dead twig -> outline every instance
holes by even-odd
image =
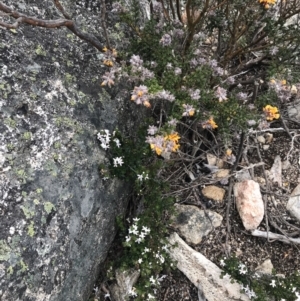
[[[274,240],[278,240],[283,242],[285,243],[292,244],[290,243],[300,244],[300,238],[288,238],[282,235],[278,234],[277,234],[270,232],[261,231],[256,229],[251,232],[252,235],[258,237],[266,238]]]

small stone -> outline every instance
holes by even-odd
[[[241,218],[244,226],[246,230],[253,230],[257,228],[261,222],[263,218],[264,214],[264,205],[260,191],[259,184],[252,180],[246,180],[239,183],[234,184],[234,194],[238,211]]]
[[[287,203],[286,209],[290,212],[290,214],[300,221],[300,184],[298,184],[291,194],[291,195]]]
[[[273,134],[271,133],[266,133],[265,136],[266,143],[269,144],[273,141]]]
[[[287,107],[288,114],[289,118],[293,119],[297,119],[295,120],[300,121],[300,103],[298,102],[299,103],[295,103],[292,105]]]
[[[214,155],[209,153],[208,153],[206,157],[207,157],[208,166],[209,165],[216,166],[220,169],[222,169],[224,165],[224,161],[221,159],[220,159]]]
[[[262,185],[265,185],[266,183],[266,182],[265,178],[261,177],[255,177],[254,180],[258,183]]]
[[[265,260],[261,265],[259,265],[256,269],[256,271],[259,273],[272,275],[273,267],[273,265],[270,259]]]
[[[286,160],[282,162],[282,170],[287,170],[291,165],[289,161],[287,160]]]
[[[248,169],[246,169],[244,170],[239,171],[235,174],[237,175],[235,176],[238,182],[241,182],[245,180],[250,180],[251,178],[251,177],[250,173]]]
[[[204,236],[208,235],[213,229],[220,226],[222,222],[222,216],[212,211],[208,210],[204,211],[195,206],[189,205],[180,205],[175,205],[177,213],[175,220],[172,226],[179,230],[180,234],[184,237],[187,242],[193,244],[199,244]]]
[[[273,166],[271,167],[269,175],[270,179],[273,183],[277,183],[279,187],[282,187],[282,166],[281,159],[279,155],[277,155],[274,160]]]
[[[214,175],[213,178],[220,179],[222,179],[228,177],[230,173],[230,170],[228,169],[222,169],[218,170]]]
[[[217,187],[218,186],[211,185],[210,186],[206,186],[206,187],[202,189],[202,194],[206,197],[215,201],[222,202],[224,198],[225,193],[225,189]]]
[[[263,145],[263,150],[265,151],[269,149],[270,147],[270,145]]]
[[[206,157],[207,157],[207,161],[209,165],[216,165],[217,161],[217,157],[215,155],[208,153]]]
[[[265,140],[264,136],[260,135],[262,136],[258,136],[257,139],[257,141],[262,144],[265,144],[266,140]]]

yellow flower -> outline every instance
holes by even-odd
[[[232,152],[232,150],[231,149],[227,149],[226,152],[226,156],[231,156]]]
[[[106,59],[103,61],[104,65],[105,65],[109,67],[112,67],[113,66],[113,62],[110,60]]]
[[[107,52],[107,50],[108,50],[106,46],[102,49],[104,51],[102,52]]]
[[[202,123],[202,127],[205,129],[214,129],[218,128],[218,126],[215,122],[212,117],[210,119]]]
[[[287,81],[286,83],[286,80],[282,80],[281,83],[282,85],[286,85]]]
[[[259,4],[260,2],[263,6],[264,4],[265,9],[269,9],[270,7],[270,5],[274,5],[276,2],[276,0],[259,0]]]
[[[175,141],[173,142],[178,143],[178,141],[180,138],[180,137],[177,132],[175,132],[171,134],[167,136],[166,136],[168,140]]]
[[[272,105],[268,105],[264,107],[263,110],[266,116],[266,119],[270,121],[274,119],[279,119],[280,115],[278,111],[278,108],[276,107],[270,106]]]
[[[159,147],[154,144],[150,144],[151,149],[152,149],[158,154],[156,155],[161,155],[162,151],[162,148]]]

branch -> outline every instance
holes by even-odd
[[[267,238],[267,237],[270,239],[279,240],[285,243],[291,243],[300,244],[300,238],[289,238],[279,234],[277,234],[270,232],[261,231],[256,229],[257,230],[253,230],[251,233],[253,236]]]
[[[81,39],[89,43],[102,52],[103,52],[103,45],[99,42],[97,38],[91,34],[86,33],[82,31],[77,27],[76,23],[72,20],[64,19],[48,20],[44,20],[33,17],[31,17],[13,10],[0,1],[0,11],[1,11],[16,19],[15,23],[11,24],[0,21],[0,26],[10,29],[16,29],[22,23],[38,27],[51,28],[55,28],[66,27]],[[69,15],[64,11],[62,6],[60,10],[65,16]],[[58,6],[60,5],[59,1],[56,1]]]

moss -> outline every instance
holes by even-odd
[[[34,199],[33,201],[35,205],[37,205],[41,202],[37,199]]]
[[[46,52],[41,45],[38,45],[37,49],[35,51],[36,54],[42,56],[46,56]]]
[[[8,246],[4,240],[0,240],[0,261],[4,261],[9,259],[10,258],[10,254],[11,250],[9,246]]]
[[[16,126],[16,121],[10,118],[5,118],[4,120],[4,124],[12,128],[15,128]]]
[[[12,275],[14,271],[12,266],[9,266],[7,270],[7,274],[10,275]]]
[[[23,260],[22,259],[19,263],[19,264],[21,267],[21,271],[24,272],[28,270],[28,266],[25,264]]]
[[[32,136],[31,132],[25,132],[23,135],[23,139],[25,140],[29,140],[27,141],[31,140],[31,136]]]
[[[73,80],[73,76],[71,74],[67,73],[65,75],[65,79],[66,83],[71,83]]]
[[[6,146],[9,152],[13,151],[15,149],[15,145],[12,143],[8,143]]]
[[[34,223],[32,220],[30,224],[27,228],[27,234],[31,237],[33,237],[35,233],[34,228]]]
[[[50,202],[45,202],[44,205],[44,209],[48,214],[51,213],[52,209],[55,209],[55,206]]]
[[[21,206],[21,208],[26,218],[27,219],[28,219],[32,218],[35,214],[35,212],[30,210],[29,208],[25,206]]]

